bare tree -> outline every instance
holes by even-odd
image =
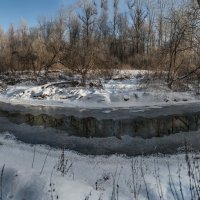
[[[197,2],[200,8],[200,0],[197,0]]]
[[[130,15],[132,21],[133,35],[133,41],[134,51],[137,55],[138,54],[144,53],[144,32],[144,28],[145,20],[147,16],[147,12],[143,8],[144,5],[142,0],[128,0],[127,3],[129,9]]]
[[[42,69],[44,69],[47,75],[49,69],[60,62],[60,58],[65,46],[66,34],[65,36],[66,30],[65,32],[67,25],[65,12],[64,10],[60,10],[57,16],[54,20],[52,19],[49,20],[45,18],[41,18],[39,22],[39,42],[42,44],[41,49],[43,55],[41,59],[43,59],[41,61]]]
[[[96,4],[94,0],[83,0],[67,9],[60,9],[55,18],[40,18],[37,26],[31,28],[23,22],[17,27],[10,25],[8,32],[0,31],[0,71],[32,70],[37,76],[43,69],[47,75],[50,68],[64,66],[68,70],[80,74],[82,85],[86,84],[88,75],[91,71],[96,72],[112,69],[121,66],[129,66],[142,69],[146,69],[150,66],[152,71],[157,69],[167,72],[167,83],[170,88],[174,82],[183,80],[193,76],[198,79],[199,73],[200,38],[199,35],[200,22],[199,17],[200,10],[198,6],[200,2],[195,0],[191,1],[185,0],[174,1],[158,0],[154,1],[148,0],[127,0],[128,12],[121,9],[119,0],[112,0],[112,14],[109,13],[109,0],[101,0],[100,4]]]
[[[118,18],[119,0],[113,0],[113,9],[114,15],[113,13],[112,31],[112,36],[111,45],[110,50],[111,48],[111,52],[115,58],[116,54],[117,56],[117,28],[118,20],[117,22]]]
[[[69,44],[72,46],[79,44],[77,43],[80,42],[81,30],[81,24],[78,17],[73,13],[71,13],[68,24],[69,34]]]
[[[128,35],[128,20],[126,15],[120,14],[118,16],[118,45],[118,56],[122,64],[125,64],[126,63],[127,55],[127,48],[128,44],[127,43],[127,39],[126,39]]]
[[[86,46],[88,49],[92,38],[92,33],[93,35],[95,20],[95,16],[97,13],[96,4],[93,2],[89,0],[87,0],[82,2],[82,9],[83,15],[79,15],[80,20],[81,18],[82,23],[82,27],[83,41],[86,45]]]
[[[69,69],[72,71],[81,75],[81,81],[82,85],[86,85],[87,74],[88,74],[90,70],[94,69],[95,57],[95,52],[96,50],[94,41],[93,37],[95,22],[95,18],[97,10],[96,11],[96,6],[92,1],[88,0],[86,1],[82,1],[81,7],[82,9],[82,15],[79,15],[80,22],[76,17],[71,18],[70,25],[69,23],[70,37],[70,44],[66,49],[63,55],[62,63]]]
[[[173,10],[170,17],[169,22],[171,26],[171,32],[169,36],[169,40],[166,46],[167,52],[165,51],[167,53],[169,60],[168,70],[167,81],[169,88],[171,88],[173,83],[177,80],[183,79],[187,77],[199,68],[195,68],[195,70],[186,70],[186,59],[187,59],[186,55],[188,55],[192,56],[192,54],[194,46],[193,42],[191,42],[191,34],[194,34],[194,32],[196,28],[196,23],[197,15],[196,11],[194,11],[185,7],[180,10]]]
[[[109,36],[109,32],[108,17],[108,0],[101,0],[101,11],[98,21],[98,27],[100,32],[100,36],[102,39],[103,40],[107,40],[108,36]]]

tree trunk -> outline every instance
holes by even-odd
[[[197,0],[197,2],[200,8],[200,0]]]

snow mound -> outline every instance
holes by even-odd
[[[188,176],[187,162],[185,160],[185,155],[181,154],[172,156],[166,156],[132,157],[128,157],[116,155],[108,156],[83,156],[67,150],[63,151],[59,149],[49,149],[49,147],[37,145],[31,146],[20,142],[7,133],[0,133],[0,158],[1,162],[0,166],[1,172],[3,165],[5,166],[2,177],[2,199],[7,200],[20,200],[24,199],[33,200],[65,199],[74,200],[82,200],[86,199],[97,200],[101,199],[104,200],[117,199],[128,200],[134,198],[134,192],[136,185],[140,188],[137,193],[138,199],[143,200],[149,199],[152,200],[160,199],[161,192],[163,199],[173,199],[173,194],[170,189],[169,176],[173,179],[173,186],[180,198],[180,180],[182,185],[182,192],[185,199],[190,199],[190,179]],[[57,166],[61,159],[62,154],[65,162],[68,167],[64,175],[59,171]],[[170,166],[170,175],[169,173],[168,166]]]
[[[60,87],[58,85],[50,84],[39,86],[27,82],[18,84],[14,86],[8,86],[6,90],[0,93],[0,101],[8,101],[12,103],[49,105],[69,107],[97,108],[120,107],[139,107],[160,105],[161,106],[166,105],[177,104],[181,104],[189,102],[195,102],[200,100],[200,97],[194,93],[190,91],[182,92],[175,92],[171,90],[164,84],[157,81],[147,84],[143,79],[144,73],[146,72],[129,70],[123,72],[123,78],[120,78],[121,74],[108,81],[102,79],[101,82],[104,88],[86,87],[82,87],[78,86],[74,87],[70,86]]]

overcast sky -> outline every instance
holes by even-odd
[[[78,1],[76,0],[0,0],[0,24],[4,30],[8,30],[7,29],[10,23],[17,25],[21,19],[24,19],[28,24],[33,25],[37,22],[37,17],[40,16],[54,16],[56,12],[61,6],[62,5],[70,5]]]

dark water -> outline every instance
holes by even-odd
[[[51,128],[46,128],[39,126],[32,126],[25,124],[17,124],[10,122],[7,118],[0,117],[0,134],[7,132],[14,135],[18,140],[30,144],[41,144],[48,145],[55,148],[64,148],[76,151],[84,154],[95,155],[100,155],[121,154],[125,154],[130,156],[139,155],[143,154],[146,155],[157,153],[169,154],[173,154],[179,151],[181,147],[184,147],[185,141],[189,144],[196,150],[200,150],[200,131],[193,132],[187,133],[180,133],[168,136],[158,138],[144,139],[137,137],[134,138],[129,136],[125,136],[120,139],[115,137],[101,138],[83,138],[73,136],[69,136],[66,131],[63,131]]]
[[[31,125],[26,123],[18,116],[25,114],[31,113],[31,115],[39,115],[41,114],[52,115],[56,117],[72,115],[76,117],[88,117],[90,116],[95,117],[99,120],[104,119],[121,119],[143,117],[150,119],[154,117],[158,117],[167,116],[175,113],[179,115],[185,114],[189,115],[200,112],[200,103],[192,103],[183,105],[163,107],[164,108],[147,108],[142,112],[133,108],[127,109],[112,110],[111,108],[109,113],[105,113],[104,109],[100,110],[91,110],[75,108],[58,108],[40,107],[17,105],[13,105],[0,102],[0,134],[8,132],[14,135],[20,141],[31,144],[44,144],[56,148],[65,148],[77,151],[84,154],[92,154],[90,155],[104,154],[108,155],[117,153],[118,154],[134,155],[158,153],[172,154],[177,152],[185,145],[185,141],[192,146],[194,150],[200,150],[200,131],[191,131],[187,133],[179,133],[161,137],[153,137],[148,139],[144,139],[139,137],[133,137],[125,135],[118,138],[117,137],[93,138],[70,136],[71,132],[65,128],[65,130],[41,126]]]

